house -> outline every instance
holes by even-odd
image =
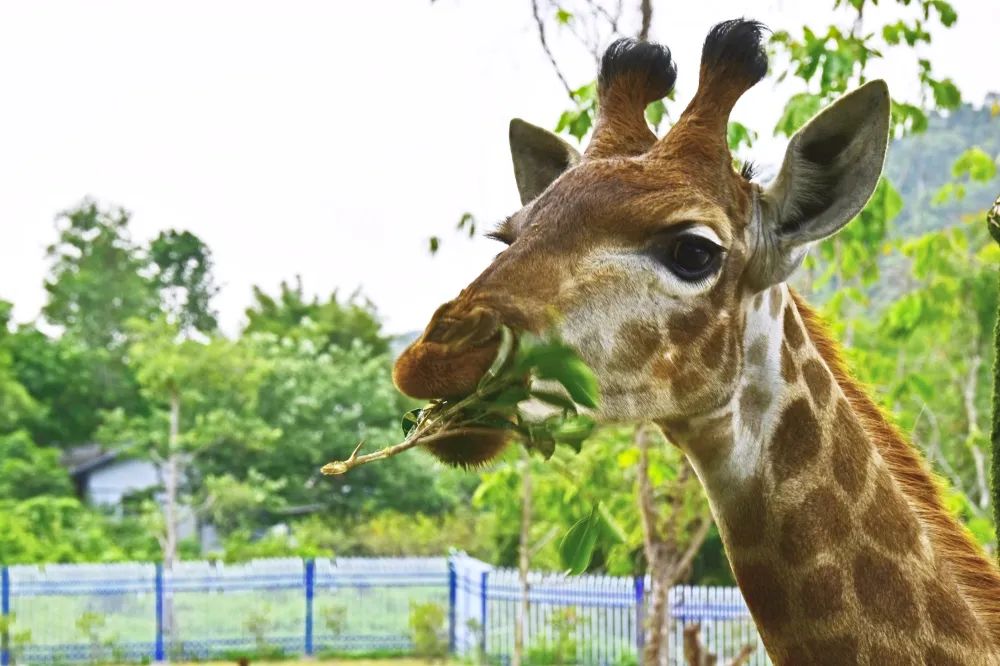
[[[125,498],[131,494],[161,487],[162,482],[159,470],[151,461],[128,456],[119,448],[109,448],[97,443],[90,443],[66,449],[61,458],[61,463],[67,470],[75,486],[78,498],[89,505],[112,510],[117,513],[121,512]],[[183,539],[194,537],[198,532],[198,524],[193,511],[189,507],[181,505],[179,513],[178,538]],[[155,496],[158,502],[163,503],[163,492],[157,492]]]
[[[61,459],[61,463],[68,471],[74,483],[78,497],[83,501],[94,506],[119,507],[126,495],[161,485],[157,468],[152,462],[123,456],[120,450],[105,448],[102,444],[90,443],[67,449]]]

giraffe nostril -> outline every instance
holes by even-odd
[[[424,336],[425,341],[454,347],[477,346],[487,343],[494,339],[501,325],[500,317],[495,311],[483,308],[477,308],[462,316],[458,317],[447,315],[442,315]]]

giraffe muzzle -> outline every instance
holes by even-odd
[[[453,300],[441,306],[435,313],[422,336],[405,350],[395,363],[392,377],[398,389],[408,396],[419,399],[443,399],[464,397],[475,390],[479,381],[491,365],[496,355],[500,340],[501,317],[495,310],[480,306],[466,308]]]

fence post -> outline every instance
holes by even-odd
[[[314,600],[315,578],[315,560],[311,558],[305,560],[304,578],[305,596],[305,626],[304,645],[305,655],[309,657],[314,655],[313,633],[314,623]]]
[[[481,652],[485,657],[487,648],[487,596],[488,576],[489,570],[481,572],[480,591],[480,613],[481,635]]]
[[[164,584],[163,567],[162,563],[155,564],[155,620],[156,630],[154,654],[154,662],[161,663],[165,661],[164,644]]]
[[[456,650],[456,612],[457,590],[457,575],[455,563],[453,557],[448,557],[449,611],[448,620],[449,626],[449,654],[454,654]]]
[[[637,657],[641,660],[644,647],[645,635],[645,626],[644,589],[645,575],[638,575],[634,577],[635,609],[636,643]]]
[[[10,581],[9,568],[4,565],[0,570],[0,617],[4,620],[0,637],[0,663],[3,666],[8,666],[10,661],[9,630],[10,628],[7,622],[10,616]]]

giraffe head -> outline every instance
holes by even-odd
[[[456,397],[470,393],[495,357],[502,323],[518,331],[554,332],[577,349],[599,378],[602,396],[598,416],[606,421],[685,419],[722,404],[733,396],[743,362],[741,348],[748,306],[759,293],[787,279],[812,243],[834,233],[859,212],[873,192],[882,169],[889,128],[889,97],[884,81],[871,82],[835,101],[792,137],[777,179],[763,189],[734,168],[727,142],[728,115],[739,98],[767,73],[761,23],[737,19],[714,26],[704,43],[697,94],[663,139],[657,139],[645,121],[644,107],[670,92],[677,72],[667,47],[625,39],[612,44],[603,56],[598,80],[599,114],[590,143],[582,155],[552,133],[516,119],[509,126],[515,175],[523,207],[502,223],[492,236],[509,246],[456,299],[440,306],[421,337],[398,358],[393,379],[405,394],[424,399]],[[496,453],[496,442],[469,442],[459,461],[480,462]]]

